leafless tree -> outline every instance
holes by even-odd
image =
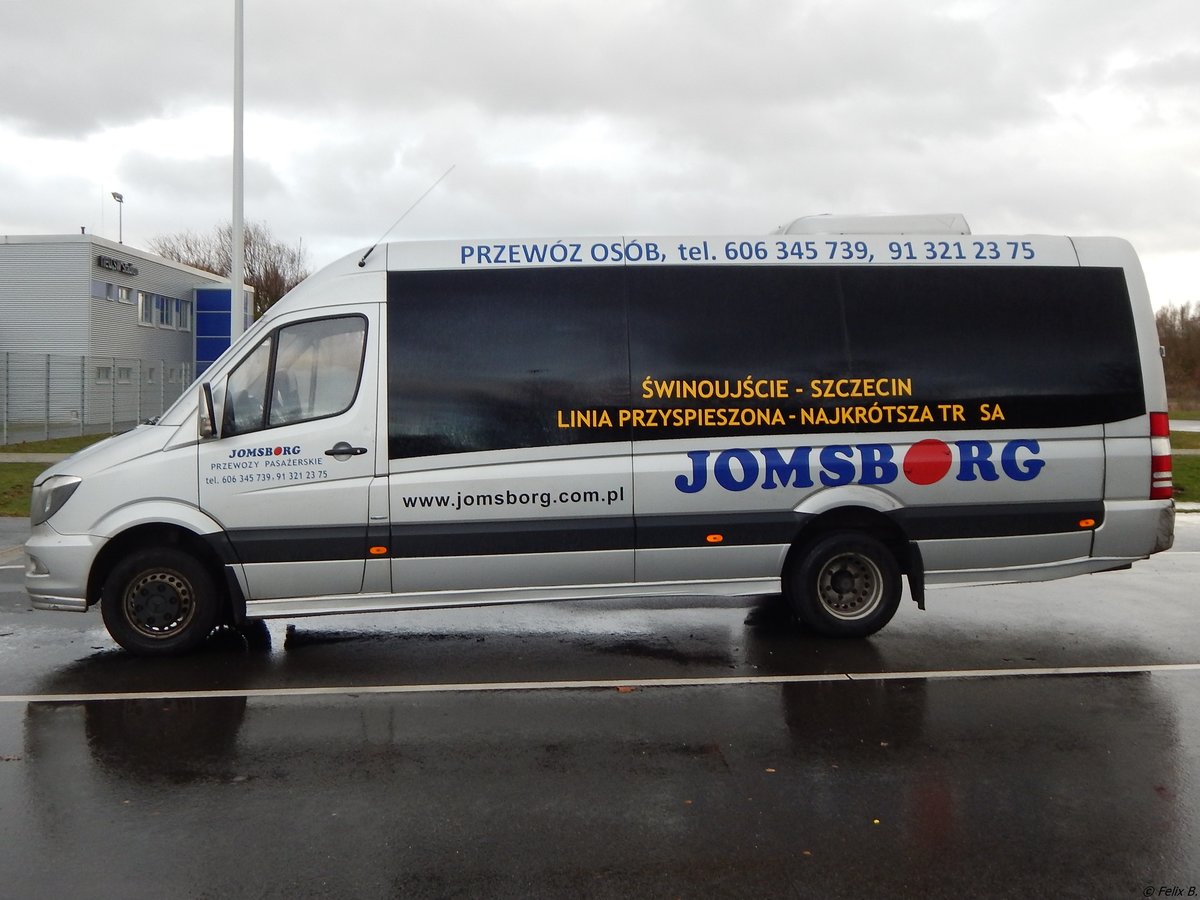
[[[1200,410],[1200,309],[1184,302],[1180,307],[1173,305],[1158,309],[1156,316],[1159,340],[1165,351],[1164,366],[1169,398],[1173,408]]]
[[[289,290],[309,275],[302,246],[291,247],[276,239],[264,223],[248,221],[244,227],[244,263],[247,283],[255,288],[255,319],[260,316]],[[186,231],[157,237],[148,242],[153,253],[225,278],[229,276],[231,267],[232,225],[224,223],[205,233]]]

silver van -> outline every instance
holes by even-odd
[[[922,608],[927,584],[1042,580],[1124,567],[1172,545],[1173,511],[1166,394],[1152,310],[1135,252],[1120,239],[973,235],[953,231],[822,234],[390,243],[346,258],[311,277],[271,309],[158,421],[96,445],[49,469],[35,484],[26,586],[36,608],[85,611],[98,603],[113,639],[135,654],[168,654],[196,647],[218,625],[262,618],[601,597],[784,592],[802,624],[824,635],[872,635],[894,616],[905,578]]]

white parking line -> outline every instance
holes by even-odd
[[[0,703],[52,702],[59,703],[110,700],[139,700],[247,698],[271,698],[448,693],[517,692],[559,690],[627,689],[854,682],[910,680],[939,680],[1163,673],[1172,672],[1200,672],[1200,663],[1146,665],[915,671],[763,676],[733,676],[705,678],[555,681],[347,686],[186,691],[0,695]]]

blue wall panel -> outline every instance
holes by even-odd
[[[196,373],[200,374],[230,346],[232,333],[231,292],[230,288],[202,288],[195,291],[196,314],[195,319],[196,347]]]
[[[201,312],[196,315],[196,330],[197,336],[210,337],[216,337],[221,336],[225,338],[228,346],[231,330],[231,313],[227,310],[223,312]]]

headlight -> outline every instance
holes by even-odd
[[[56,475],[48,478],[40,484],[33,487],[31,497],[31,526],[36,526],[43,523],[53,516],[69,499],[83,480],[77,476]]]

